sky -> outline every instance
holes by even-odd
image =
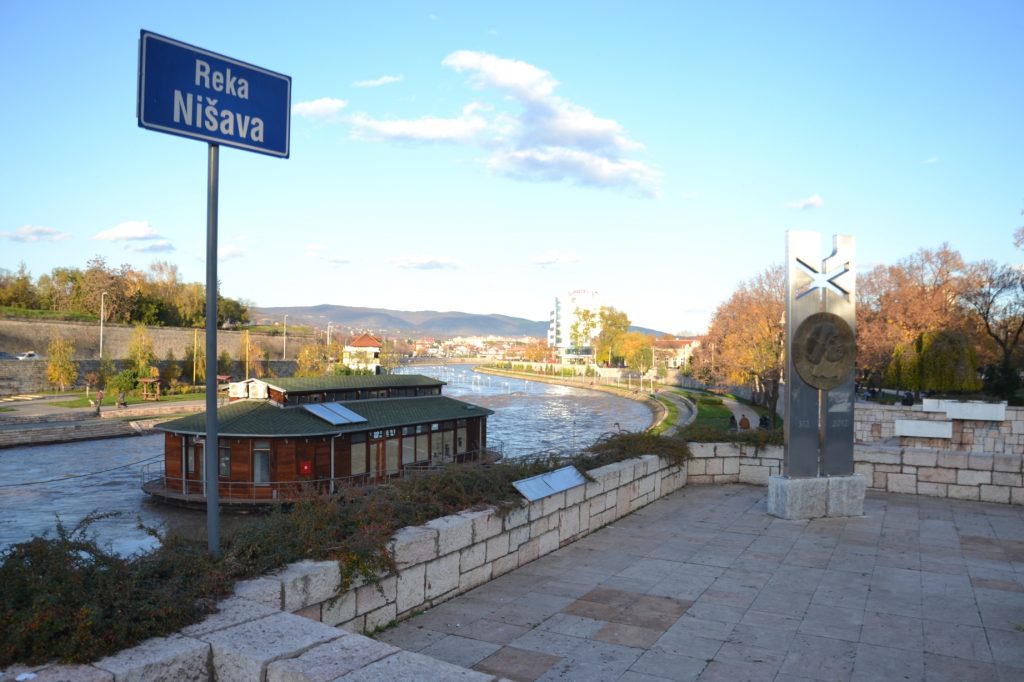
[[[853,235],[861,271],[947,242],[968,260],[1021,261],[1011,236],[1024,221],[1024,95],[1022,89],[1024,4],[1016,0],[965,2],[544,1],[484,2],[71,2],[0,0],[0,138],[4,151],[0,176],[0,268],[15,271],[22,261],[35,278],[57,267],[84,267],[92,256],[145,270],[155,259],[175,263],[185,281],[205,280],[207,144],[142,128],[136,121],[139,33],[145,29],[292,77],[290,159],[221,147],[219,174],[219,276],[222,294],[261,306],[338,305],[501,314],[546,321],[555,298],[575,289],[597,290],[602,303],[624,310],[634,324],[667,332],[703,332],[713,311],[743,281],[784,259],[786,230]]]

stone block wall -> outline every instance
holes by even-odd
[[[1024,486],[1022,482],[1022,455],[997,452],[985,453],[878,446],[855,446],[855,472],[865,475],[869,488],[897,493],[904,493],[997,503],[1024,504]]]
[[[558,549],[686,485],[687,468],[674,466],[656,456],[648,455],[592,470],[587,483],[533,502],[527,502],[502,517],[493,508],[460,513],[396,531],[389,544],[399,571],[376,584],[362,583],[339,595],[340,571],[336,561],[301,561],[276,574],[238,583],[234,595],[219,605],[219,612],[175,635],[153,639],[87,666],[58,666],[40,671],[46,679],[216,680],[220,682],[298,682],[335,679],[358,670],[358,679],[454,679],[476,682],[497,682],[495,677],[408,652],[361,635],[445,601]],[[21,669],[0,672],[19,674]]]
[[[493,509],[466,512],[433,520],[423,526],[403,528],[392,537],[391,548],[400,573],[385,578],[378,584],[361,584],[339,596],[335,592],[338,583],[337,564],[330,562],[295,566],[272,578],[263,578],[254,589],[266,590],[264,604],[280,604],[281,609],[355,632],[370,632],[468,591],[574,541],[686,485],[687,469],[673,466],[653,455],[649,455],[589,471],[592,482],[526,504],[502,517]]]
[[[1024,455],[1024,407],[1006,407],[1003,421],[992,421],[965,419],[949,419],[944,412],[925,412],[919,404],[912,407],[889,406],[858,402],[855,411],[855,442],[859,444],[897,444],[909,448],[928,448],[975,453],[1006,454]],[[952,437],[948,439],[901,436],[897,439],[895,424],[897,420],[952,422]]]
[[[864,475],[869,489],[892,492],[1011,504],[1024,504],[1024,455],[996,452],[985,453],[856,444],[854,450],[854,473]],[[730,443],[690,443],[690,449],[694,456],[687,464],[688,484],[741,483],[767,485],[769,476],[781,473],[783,449],[780,445],[762,448]]]

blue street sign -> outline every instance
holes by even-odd
[[[137,115],[139,127],[285,158],[289,157],[291,77],[274,72],[143,30],[140,39]]]

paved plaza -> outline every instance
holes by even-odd
[[[585,538],[383,632],[378,638],[405,649],[511,680],[619,680],[625,682],[668,680],[865,680],[1024,680],[1024,507],[868,492],[864,517],[799,521],[778,520],[765,514],[767,488],[752,485],[688,486]]]

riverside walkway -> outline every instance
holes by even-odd
[[[378,639],[398,647],[500,678],[515,680],[569,680],[637,682],[667,680],[864,680],[1024,680],[1024,508],[869,491],[863,517],[792,521],[776,519],[765,514],[766,488],[751,485],[688,486],[587,537],[379,634]]]

